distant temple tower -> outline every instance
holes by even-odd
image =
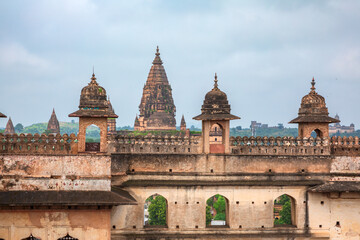
[[[181,131],[186,131],[186,123],[184,117],[184,115],[182,115],[181,123],[180,128]]]
[[[79,117],[78,149],[79,152],[107,152],[107,142],[108,122],[108,118],[117,118],[118,116],[112,112],[108,105],[107,97],[105,89],[98,84],[96,80],[95,74],[93,73],[90,83],[82,89],[81,93],[80,100],[79,110],[73,113],[69,114],[69,117]],[[100,143],[91,143],[93,142],[86,143],[86,128],[93,124],[100,128]]]
[[[11,121],[11,116],[8,121],[5,129],[4,134],[15,134],[15,131],[12,120]]]
[[[140,105],[139,106],[140,113],[139,118],[135,118],[134,129],[139,131],[156,130],[176,130],[176,125],[175,114],[176,110],[172,96],[172,90],[167,78],[163,63],[160,57],[159,49],[157,46],[155,57],[153,64],[151,68],[145,85],[143,89],[143,93]]]
[[[59,122],[55,113],[54,108],[50,118],[48,122],[47,130],[47,134],[53,134],[55,135],[59,133],[60,135],[60,127]]]
[[[218,88],[218,83],[216,72],[215,74],[214,87],[211,91],[206,94],[205,99],[202,106],[201,114],[193,118],[193,119],[202,121],[202,125],[203,153],[230,153],[230,120],[241,119],[238,117],[230,114],[230,106],[227,99],[227,95]],[[215,141],[215,137],[212,134],[212,129],[216,129],[216,133],[221,133],[219,140],[221,139],[221,141]]]
[[[108,118],[107,122],[108,126],[108,135],[115,134],[116,134],[116,118]],[[110,97],[108,97],[108,105],[109,111],[113,114],[115,114],[114,110],[110,101]]]
[[[314,130],[318,137],[323,138],[329,137],[329,123],[335,123],[340,122],[338,119],[332,118],[328,116],[328,110],[325,102],[325,98],[318,94],[315,90],[315,81],[313,77],[311,84],[312,85],[310,93],[302,98],[301,105],[299,109],[298,117],[288,123],[299,123],[298,132],[298,136],[302,138],[305,137],[309,138]]]

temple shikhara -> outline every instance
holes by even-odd
[[[145,85],[143,89],[143,93],[139,107],[140,112],[139,117],[137,115],[134,124],[134,129],[139,131],[158,130],[176,130],[176,121],[175,119],[176,107],[175,107],[172,95],[172,90],[167,77],[160,55],[159,48],[157,47],[153,64],[151,68]]]
[[[182,115],[179,132],[187,134],[176,134],[175,107],[170,86],[157,48],[154,61],[144,88],[140,106],[140,113],[135,119],[135,131],[150,131],[144,134],[124,133],[116,130],[116,102],[110,103],[107,92],[93,73],[89,83],[84,78],[84,86],[80,92],[80,103],[69,106],[70,117],[79,118],[79,132],[61,135],[58,121],[54,109],[45,134],[16,134],[10,117],[4,133],[0,133],[0,239],[13,240],[35,239],[48,240],[81,240],[220,239],[294,239],[301,240],[360,239],[360,143],[358,137],[329,137],[329,125],[338,123],[340,119],[330,117],[324,98],[315,91],[315,79],[303,83],[311,85],[310,92],[295,96],[293,100],[300,102],[300,110],[294,109],[290,123],[298,124],[298,137],[276,137],[230,136],[230,122],[248,113],[233,113],[222,83],[230,80],[215,76],[205,87],[209,89],[197,116],[192,117],[202,123],[201,135],[192,134],[186,127],[185,119]],[[100,129],[99,141],[88,138],[87,129],[94,126]],[[0,103],[0,110],[8,115],[12,114],[13,109],[5,109],[6,103]],[[0,113],[0,120],[4,126],[6,115]],[[240,93],[232,106],[243,100]],[[325,91],[322,87],[324,80],[320,80],[318,89]],[[148,130],[156,130],[163,134],[157,134]],[[197,94],[195,88],[190,94]]]

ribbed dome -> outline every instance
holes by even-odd
[[[302,98],[301,105],[299,109],[298,117],[292,120],[290,123],[311,122],[319,122],[330,123],[339,122],[339,120],[332,118],[328,116],[328,110],[326,106],[325,99],[324,97],[318,94],[315,90],[315,81],[313,77],[311,84],[313,84],[312,85],[310,93]]]
[[[119,117],[114,113],[111,103],[107,99],[106,90],[97,83],[94,72],[92,75],[91,82],[81,90],[79,110],[75,112],[70,114],[69,117],[101,117],[115,118]]]
[[[201,110],[202,114],[198,116],[197,116],[193,118],[197,120],[226,119],[239,119],[239,117],[230,114],[230,106],[227,99],[227,95],[222,91],[218,88],[217,80],[217,76],[215,73],[214,88],[205,95],[205,98]]]
[[[108,106],[106,91],[103,87],[99,86],[97,82],[96,81],[95,74],[93,74],[90,83],[82,89],[80,99],[80,103],[79,108],[83,109],[84,108],[107,108]]]

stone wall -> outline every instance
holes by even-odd
[[[62,209],[60,210],[7,210],[0,211],[0,238],[7,240],[18,240],[26,238],[30,236],[30,234],[42,240],[55,240],[64,236],[68,233],[73,237],[82,240],[100,240],[98,239],[110,240],[110,210],[95,210],[72,210]]]
[[[93,190],[110,191],[111,180],[110,177],[110,157],[106,156],[88,155],[74,155],[62,156],[50,155],[46,156],[42,155],[0,155],[0,166],[1,178],[0,191],[25,190]]]

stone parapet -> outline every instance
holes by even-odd
[[[331,147],[331,153],[332,155],[343,156],[360,156],[360,152],[359,137],[351,137],[353,136],[348,137],[344,136],[345,137],[337,137],[333,136],[330,141]]]
[[[108,151],[112,153],[167,153],[165,154],[174,153],[178,154],[181,153],[200,153],[201,149],[201,136],[183,136],[167,136],[169,135],[161,136],[154,135],[138,136],[118,135],[116,136],[110,136],[109,138]]]
[[[330,149],[329,140],[326,138],[317,138],[309,137],[311,138],[287,137],[248,137],[231,137],[230,140],[231,153],[238,155],[330,155]]]
[[[62,135],[58,134],[54,135],[52,134],[48,135],[42,134],[43,135],[35,134],[9,134],[3,135],[5,134],[0,133],[0,153],[13,154],[53,154],[60,155],[77,154],[77,138],[74,133],[69,136],[66,134]]]

